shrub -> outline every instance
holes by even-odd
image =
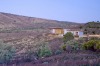
[[[62,50],[66,51],[66,44],[64,44],[61,46]]]
[[[91,40],[83,44],[83,49],[88,50],[90,50],[95,51],[100,50],[100,41],[98,40]]]
[[[77,50],[81,50],[82,48],[82,43],[81,45],[78,41],[74,40],[69,40],[71,41],[67,41],[66,44],[61,45],[61,48],[65,51]]]
[[[81,38],[78,39],[78,41],[80,44],[84,44],[82,43],[86,42],[86,38],[81,37]]]
[[[47,57],[52,55],[52,50],[51,52],[50,48],[45,45],[44,45],[40,47],[38,51],[38,56],[41,57]]]
[[[97,40],[96,47],[95,47],[97,51],[100,51],[100,40]]]
[[[67,41],[66,44],[67,45],[66,49],[69,50],[67,49],[72,50],[80,50],[81,48],[81,44],[80,44],[75,40],[69,40],[71,41]]]
[[[63,52],[61,50],[57,50],[56,52],[55,50],[55,55],[61,54]]]
[[[6,63],[12,59],[14,54],[15,54],[15,48],[8,44],[6,44],[1,41],[0,42],[0,63]]]
[[[97,45],[96,43],[96,49],[100,51],[100,40]]]
[[[38,57],[36,55],[35,57],[35,52],[33,52],[33,51],[29,49],[29,51],[28,49],[24,55],[25,56],[23,60],[23,61],[28,62],[30,62],[36,58]]]
[[[70,40],[74,39],[74,37],[72,33],[71,32],[67,32],[63,37],[63,39],[64,43],[65,43]]]

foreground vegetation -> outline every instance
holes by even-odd
[[[61,38],[56,38],[52,40],[45,40],[48,38],[39,37],[36,39],[31,37],[31,39],[28,37],[26,40],[25,38],[21,40],[5,43],[1,41],[0,42],[0,56],[3,56],[1,57],[0,58],[0,64],[4,64],[12,66],[12,64],[24,66],[25,65],[20,65],[22,64],[26,64],[27,66],[27,63],[32,65],[36,65],[40,64],[40,66],[43,65],[49,65],[53,66],[55,62],[55,66],[62,66],[69,65],[73,66],[71,65],[78,66],[92,66],[90,65],[96,66],[100,66],[100,38],[90,38],[90,40],[88,40],[85,38],[79,38],[78,40],[74,40],[74,39],[72,34],[68,33],[69,34],[64,35],[63,39]],[[66,36],[68,35],[70,34],[70,36]]]
[[[9,44],[6,44],[1,41],[0,42],[0,63],[7,63],[11,60],[9,59],[12,59],[15,54],[15,48]]]
[[[89,38],[80,38],[77,40],[75,40],[73,34],[69,33],[65,34],[63,38],[54,38],[51,40],[49,40],[49,37],[45,36],[42,35],[42,34],[47,32],[46,30],[29,28],[27,29],[20,29],[4,30],[0,30],[1,34],[1,36],[4,34],[1,33],[5,33],[4,36],[2,37],[0,37],[1,38],[5,37],[9,39],[10,40],[1,40],[0,43],[0,66],[100,66],[100,38],[93,37],[88,39]],[[84,29],[84,33],[87,34],[100,34],[99,30],[100,30],[99,24],[100,24],[99,22],[95,23],[96,22],[90,22],[84,25],[86,26],[84,27],[81,26],[80,29]],[[8,38],[14,38],[13,40]],[[98,26],[95,26],[96,25]],[[5,35],[6,34],[6,37]]]

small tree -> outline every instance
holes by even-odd
[[[74,39],[74,37],[72,33],[71,32],[67,32],[63,37],[63,39],[64,43],[65,43],[70,40]]]

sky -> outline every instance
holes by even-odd
[[[10,13],[15,14],[27,16],[42,18],[57,20],[62,21],[68,21],[81,23],[85,23],[91,21],[100,21],[100,0],[0,0],[0,12]]]

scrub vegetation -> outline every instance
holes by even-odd
[[[3,13],[1,13],[0,20],[0,66],[100,66],[100,37],[80,37],[79,39],[75,40],[73,34],[69,32],[62,37],[56,37],[56,38],[48,36],[50,34],[48,28],[51,27],[60,27],[64,28],[73,27],[77,27],[80,29],[84,30],[84,34],[86,35],[91,34],[96,35],[100,34],[100,23],[99,21],[95,22],[89,22],[85,24],[81,24],[77,23],[60,21],[43,19],[39,18],[35,18],[22,16],[15,15]]]

